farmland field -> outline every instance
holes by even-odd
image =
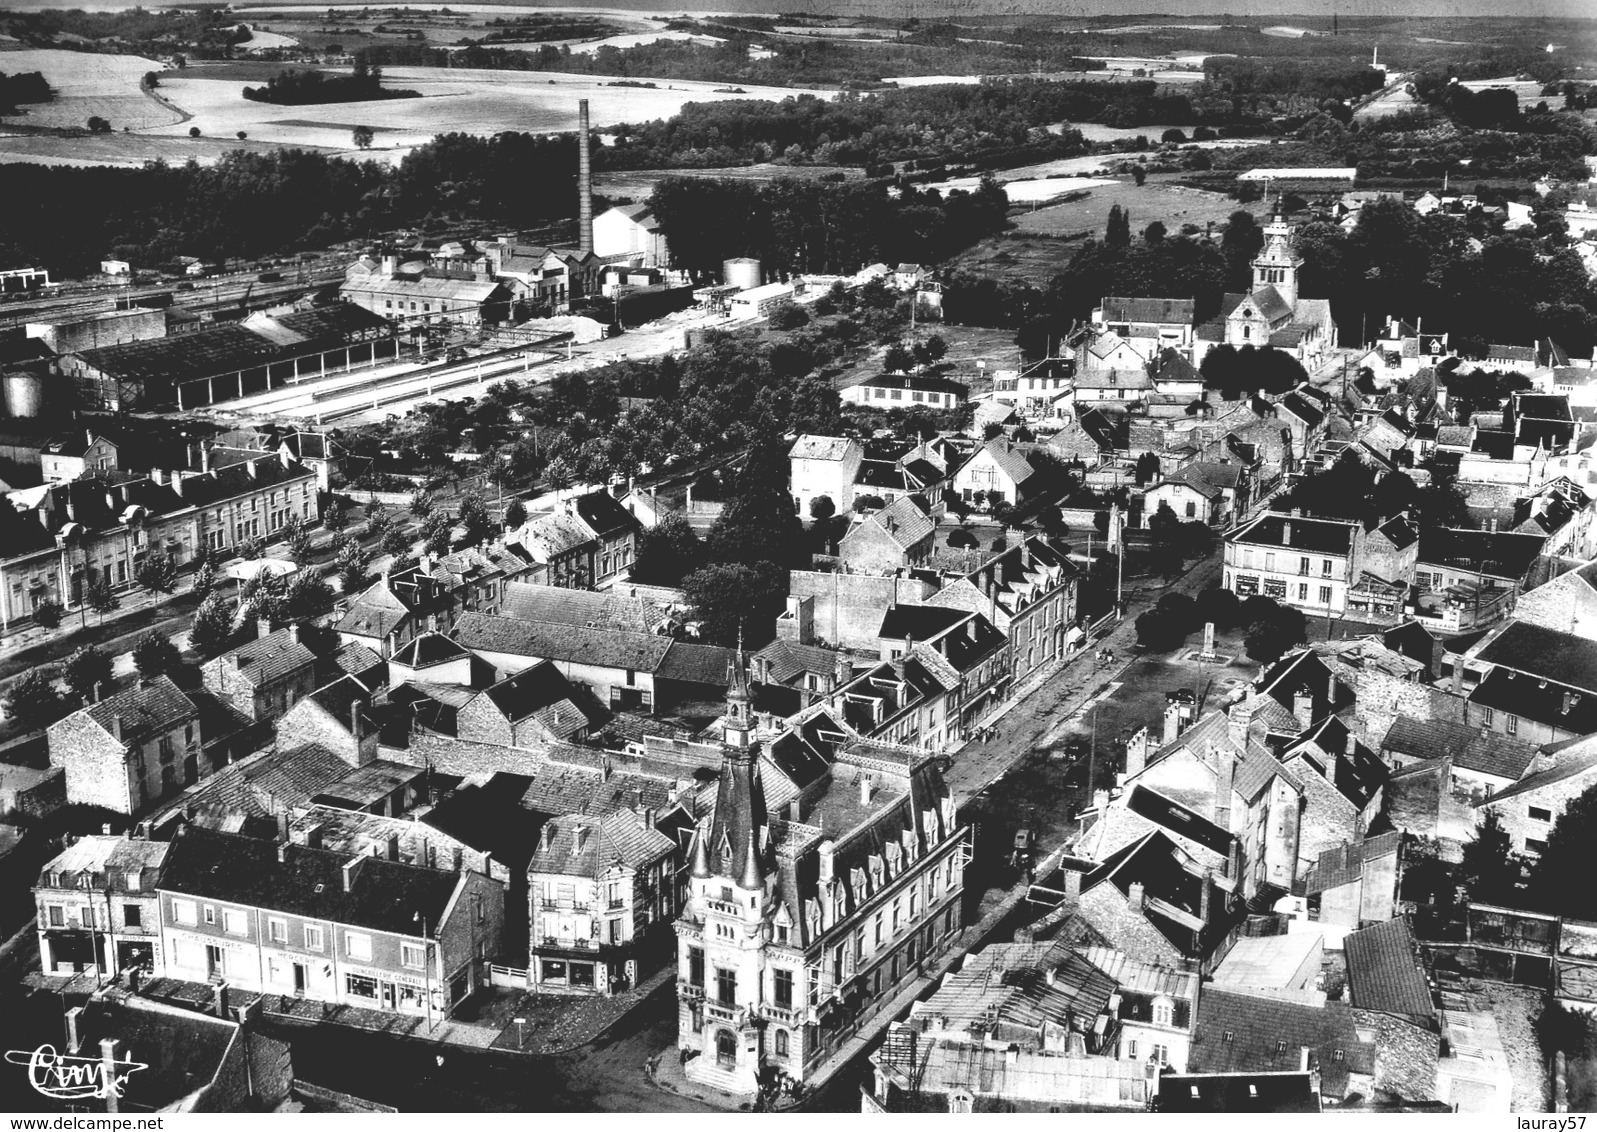
[[[665,177],[676,176],[730,178],[755,181],[766,181],[781,177],[809,180],[840,173],[847,179],[861,179],[864,171],[857,167],[827,166],[781,166],[769,164],[747,166],[695,169],[661,169],[651,170],[595,171],[596,188],[612,198],[625,197],[644,201],[651,193],[656,183]]]
[[[230,136],[242,129],[255,141],[346,149],[351,145],[348,122],[355,121],[381,131],[372,152],[387,149],[390,156],[428,141],[437,134],[454,131],[489,134],[505,131],[556,132],[576,129],[578,99],[589,99],[594,127],[670,117],[689,101],[717,101],[742,97],[780,99],[806,92],[797,89],[745,86],[743,95],[715,94],[717,83],[676,81],[649,88],[614,86],[605,78],[564,73],[393,67],[384,70],[389,88],[419,90],[424,98],[302,106],[287,108],[242,99],[243,80],[206,77],[206,67],[196,65],[162,80],[164,95],[193,116],[193,120],[155,130],[156,134],[183,135],[196,126],[206,135]],[[836,92],[816,91],[824,98]]]
[[[2,123],[57,128],[83,128],[90,116],[97,115],[111,122],[113,129],[144,129],[178,122],[181,117],[138,89],[141,76],[147,72],[163,70],[162,62],[138,56],[92,54],[54,49],[0,50],[0,71],[12,74],[39,71],[57,92],[54,102],[23,107],[24,113],[0,119]]]
[[[241,141],[231,136],[193,139],[188,137],[115,132],[110,134],[75,137],[40,135],[0,136],[0,163],[24,162],[68,166],[141,166],[148,161],[163,160],[170,164],[179,164],[193,159],[203,165],[211,164],[225,154],[234,151],[269,152],[278,146],[251,140]]]

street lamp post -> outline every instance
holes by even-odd
[[[423,970],[424,980],[424,999],[429,1035],[434,1027],[430,985],[430,973],[429,966],[432,954],[431,940],[428,933],[426,917],[417,911],[413,916],[413,922],[419,922],[422,929],[424,956]]]

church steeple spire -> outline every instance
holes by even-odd
[[[759,766],[759,748],[752,736],[752,697],[751,678],[740,631],[737,653],[729,665],[726,716],[721,770],[713,821],[708,832],[710,852],[722,854],[711,866],[715,875],[726,877],[747,890],[759,889],[768,872],[766,827],[769,819]]]

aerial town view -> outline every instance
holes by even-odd
[[[166,1114],[559,1113],[701,1115],[1108,1113],[1468,1114],[1527,1129],[1597,1109],[1597,567],[1597,7],[1588,0],[813,0],[786,12],[739,0],[712,11],[585,5],[15,0],[0,10],[0,1100],[13,1128],[164,1130]]]

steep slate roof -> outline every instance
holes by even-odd
[[[1572,634],[1521,621],[1513,621],[1481,649],[1477,658],[1481,663],[1500,666],[1597,694],[1597,643]]]
[[[575,701],[573,687],[551,662],[542,661],[520,672],[508,677],[480,693],[506,719],[514,723],[553,709],[562,709],[573,719],[580,719],[584,724],[591,723]]]
[[[414,669],[423,668],[445,663],[472,654],[466,649],[441,633],[429,632],[419,636],[395,651],[392,660],[394,664]]]
[[[912,547],[935,532],[936,524],[916,500],[908,496],[903,496],[879,511],[864,519],[860,526],[873,525],[881,529],[891,539],[903,549]]]
[[[1023,452],[1005,438],[995,437],[983,445],[983,449],[989,452],[996,466],[1008,476],[1017,486],[1023,483],[1033,475],[1035,470]]]
[[[656,678],[686,683],[706,685],[724,689],[729,685],[729,669],[739,656],[737,650],[723,647],[679,641],[672,643],[664,659],[655,671]]]
[[[1307,895],[1321,893],[1357,881],[1361,878],[1363,864],[1398,853],[1403,835],[1400,831],[1395,830],[1358,842],[1348,843],[1322,851],[1307,883]]]
[[[819,646],[802,644],[788,639],[778,638],[753,655],[753,661],[769,661],[771,680],[784,684],[805,673],[830,674],[835,673],[839,656],[844,655],[845,664],[849,664],[846,654]],[[853,668],[849,667],[844,670],[851,674]]]
[[[616,632],[550,622],[535,622],[468,612],[461,615],[454,630],[454,639],[468,649],[650,672],[658,670],[673,643],[670,638],[651,634]]]
[[[227,664],[236,662],[238,678],[257,686],[278,679],[302,668],[315,665],[315,655],[296,639],[294,631],[289,628],[275,631],[221,655],[221,662]]]
[[[1314,1005],[1252,995],[1240,989],[1208,986],[1203,989],[1198,1020],[1189,1053],[1188,1067],[1191,1072],[1211,1073],[1291,1071],[1300,1068],[1302,1046],[1314,1049],[1325,1093],[1339,1098],[1346,1094],[1350,1072],[1373,1073],[1374,1044],[1359,1041],[1353,1009],[1340,1001]]]
[[[887,607],[876,636],[881,639],[900,640],[911,638],[918,642],[929,640],[953,628],[971,615],[967,610],[939,606],[895,603]]]
[[[1231,308],[1231,314],[1236,314],[1244,302],[1256,308],[1259,314],[1271,323],[1292,317],[1293,309],[1280,294],[1274,285],[1267,285],[1245,296],[1236,306]]]
[[[576,516],[562,511],[535,518],[522,528],[521,538],[529,550],[546,559],[552,559],[579,548],[593,540],[594,536],[590,529]]]
[[[636,531],[641,528],[638,520],[607,491],[599,490],[578,496],[573,503],[577,517],[591,529],[596,536],[602,537],[628,530]]]
[[[1316,426],[1324,420],[1325,414],[1319,407],[1296,391],[1286,393],[1277,404],[1298,417],[1311,427]]]
[[[1501,667],[1492,669],[1467,698],[1470,703],[1544,723],[1575,734],[1587,734],[1597,729],[1597,696],[1585,689],[1576,689],[1548,678],[1531,675]]]
[[[289,844],[281,846],[285,860],[278,862],[279,844],[273,841],[185,826],[174,836],[163,867],[159,889],[183,895],[214,899],[420,939],[421,927],[412,917],[420,913],[435,936],[460,878],[456,873],[398,863],[371,856],[362,856],[348,893],[343,890],[343,867],[352,855]]]
[[[1510,786],[1477,803],[1477,807],[1491,806],[1513,797],[1592,772],[1597,766],[1597,735],[1589,734],[1541,748],[1544,757],[1554,759],[1551,765],[1531,772]]]
[[[1451,756],[1455,768],[1515,780],[1522,776],[1535,754],[1535,745],[1495,732],[1482,733],[1478,728],[1446,720],[1423,721],[1409,716],[1397,716],[1382,743],[1383,752],[1393,752],[1425,760]]]
[[[108,734],[112,734],[113,721],[120,717],[121,741],[130,744],[140,743],[150,737],[167,731],[199,716],[196,707],[175,685],[169,677],[162,675],[149,682],[148,686],[136,686],[87,706],[82,711]]]
[[[1429,987],[1416,957],[1415,945],[1406,920],[1399,918],[1347,934],[1344,941],[1350,1002],[1355,1008],[1406,1017],[1428,1024],[1435,1018],[1435,1009]]]
[[[616,809],[599,818],[575,813],[552,818],[543,828],[539,844],[528,866],[528,872],[597,878],[615,865],[636,869],[669,856],[677,846],[670,837],[645,823],[641,816],[628,809]]]
[[[1103,883],[1109,884],[1123,896],[1128,896],[1133,882],[1142,884],[1146,903],[1141,914],[1180,954],[1191,959],[1208,955],[1247,911],[1240,903],[1234,912],[1228,905],[1227,893],[1209,881],[1209,921],[1205,925],[1197,918],[1203,903],[1204,876],[1194,876],[1183,864],[1185,855],[1179,846],[1161,831],[1156,831],[1113,854],[1082,880],[1083,894]],[[1153,904],[1159,901],[1168,912]]]
[[[1375,528],[1397,549],[1402,551],[1419,539],[1418,528],[1403,515],[1397,515]]]
[[[1105,322],[1123,322],[1139,324],[1165,323],[1191,325],[1194,317],[1195,301],[1185,299],[1104,297],[1100,304]]]
[[[1418,558],[1420,563],[1451,565],[1455,568],[1506,578],[1520,579],[1525,576],[1542,552],[1547,537],[1541,535],[1445,528],[1426,531],[1421,537]]]
[[[1388,774],[1386,765],[1370,750],[1355,739],[1340,717],[1328,714],[1292,742],[1283,753],[1283,763],[1298,757],[1308,761],[1356,808],[1363,810],[1386,783]],[[1334,769],[1330,772],[1307,750],[1310,743],[1335,759]]]

